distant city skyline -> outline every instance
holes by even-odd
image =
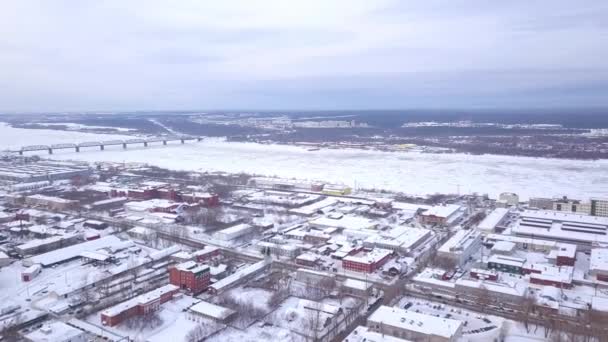
[[[286,1],[232,2],[182,1],[170,4],[156,1],[112,1],[98,2],[85,0],[77,2],[61,1],[36,2],[3,1],[0,8],[0,112],[174,110],[309,110],[493,108],[591,108],[608,106],[608,2],[536,1],[486,2],[477,0],[431,1]]]

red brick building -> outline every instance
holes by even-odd
[[[133,298],[109,308],[101,312],[101,324],[109,326],[115,326],[132,317],[142,315],[159,310],[161,305],[162,304],[172,299],[174,295],[180,289],[174,285],[166,285],[157,289]]]
[[[576,259],[576,245],[568,244],[561,244],[557,250],[556,265],[559,266],[574,266]]]
[[[372,273],[381,267],[391,258],[393,251],[379,248],[376,248],[371,250],[364,250],[354,255],[345,256],[342,260],[342,267],[347,270],[366,273]]]
[[[193,261],[187,261],[170,268],[170,283],[177,286],[181,289],[187,290],[195,294],[205,291],[208,287],[210,282],[210,270],[209,266],[199,264]]]

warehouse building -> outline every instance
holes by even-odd
[[[353,255],[348,255],[342,259],[342,266],[345,270],[356,271],[354,272],[372,273],[380,268],[390,259],[394,251],[377,248],[368,251],[363,250]]]
[[[442,258],[451,262],[456,266],[462,266],[471,258],[473,254],[477,252],[481,246],[481,233],[472,229],[470,230],[459,230],[438,249],[437,257]]]
[[[143,315],[159,310],[161,305],[162,304],[172,299],[179,289],[177,286],[169,284],[149,292],[133,298],[109,308],[101,312],[101,322],[102,324],[110,327],[115,326],[132,317]]]
[[[381,306],[367,319],[367,327],[375,332],[414,341],[445,342],[450,342],[457,341],[462,334],[463,324],[461,321],[457,320],[433,316],[401,309],[396,307]]]

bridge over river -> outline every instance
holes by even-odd
[[[22,156],[25,152],[44,151],[48,151],[48,154],[53,154],[53,151],[63,149],[72,149],[76,152],[80,152],[81,148],[99,147],[99,149],[103,151],[106,146],[115,146],[120,145],[123,149],[127,149],[128,145],[142,145],[147,148],[149,144],[157,143],[165,145],[173,141],[179,141],[182,145],[187,141],[195,141],[199,142],[203,139],[202,137],[186,136],[163,136],[159,137],[136,138],[124,140],[92,141],[77,143],[66,143],[47,145],[34,145],[24,146],[17,150],[10,150],[7,152],[17,153]]]

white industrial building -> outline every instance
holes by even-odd
[[[414,341],[445,342],[450,342],[458,340],[462,333],[463,323],[457,320],[433,316],[406,310],[395,307],[381,306],[367,319],[367,325],[372,331]]]
[[[232,240],[250,233],[254,231],[254,227],[248,224],[242,223],[224,229],[219,231],[214,234],[216,238],[221,240],[228,241]]]
[[[542,210],[537,211],[527,210],[521,213],[518,223],[512,228],[512,233],[519,237],[540,238],[555,241],[576,244],[580,250],[589,250],[593,247],[608,244],[608,218],[602,217],[562,212]]]
[[[446,259],[452,261],[455,265],[460,266],[464,265],[474,253],[478,251],[481,245],[481,233],[472,229],[470,230],[459,230],[438,249],[437,257]]]
[[[498,227],[504,225],[508,219],[509,209],[505,208],[496,208],[479,223],[476,229],[484,233],[492,233],[496,231]]]

